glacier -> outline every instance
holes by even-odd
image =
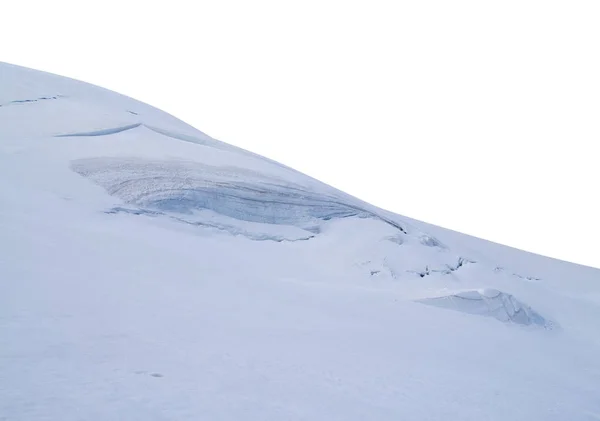
[[[0,62],[0,420],[276,420],[507,420],[600,420],[600,270],[536,255],[462,234],[383,210],[272,160],[222,142],[149,105],[88,83]]]

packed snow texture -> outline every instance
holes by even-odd
[[[327,420],[548,420],[600,420],[600,271],[504,247],[382,210],[278,163],[217,140],[148,105],[92,85],[12,65],[0,64],[0,415],[2,421],[81,420]]]

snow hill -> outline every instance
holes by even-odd
[[[89,84],[12,65],[0,63],[0,420],[287,420],[380,420],[600,420],[600,270],[542,257],[430,225],[382,210],[271,160],[221,142],[148,105]],[[559,232],[570,227],[567,219],[547,228]]]

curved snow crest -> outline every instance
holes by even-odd
[[[62,134],[56,135],[56,137],[85,137],[106,136],[123,132],[139,127],[143,124],[140,123],[137,123],[124,126],[97,130],[87,132],[83,132]]]
[[[513,295],[494,289],[487,288],[478,290],[467,290],[448,295],[417,300],[419,302],[425,304],[483,316],[493,317],[500,321],[526,325],[540,326],[546,329],[552,329],[557,327],[556,323],[546,319],[527,305],[518,300]]]
[[[193,136],[152,126],[147,124],[138,122],[131,124],[88,131],[63,133],[55,135],[55,137],[88,137],[109,136],[140,128],[144,128],[149,130],[152,132],[174,139],[212,147],[228,151],[242,151],[241,149],[213,139],[199,131],[200,136]]]

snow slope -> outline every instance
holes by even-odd
[[[0,420],[9,420],[377,420],[600,420],[600,271],[519,251],[410,219],[379,209],[275,162],[221,142],[152,107],[92,85],[12,65],[0,64]],[[568,221],[559,221],[556,228],[568,229]]]

